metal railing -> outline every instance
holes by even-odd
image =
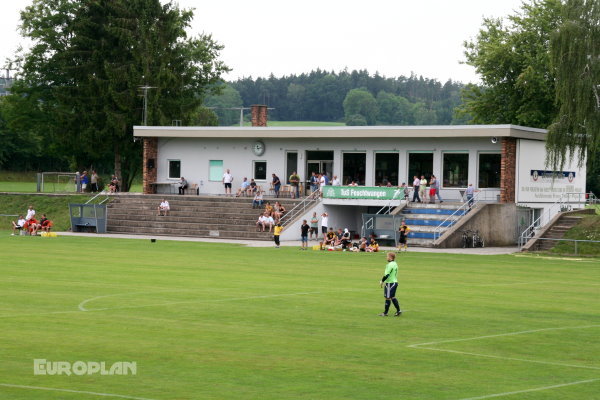
[[[93,201],[100,196],[106,196],[99,204],[103,204],[107,201],[109,200],[108,192],[104,190],[103,190],[91,198],[86,202],[83,204],[89,204]]]
[[[483,192],[475,192],[473,197],[471,201],[467,200],[457,209],[453,213],[449,215],[433,230],[434,240],[436,240],[440,238],[448,226],[446,225],[451,221],[453,221],[452,226],[456,223],[463,217],[467,214],[467,210],[469,210],[477,205],[480,201],[484,201],[485,199],[480,199],[480,194]]]
[[[392,197],[387,204],[377,211],[376,215],[381,215],[390,214],[392,209],[393,208],[400,205],[402,200],[404,197],[404,189],[398,188],[394,193]],[[365,221],[361,228],[361,237],[365,236],[366,231],[370,229],[372,230],[374,225],[374,216]],[[398,205],[394,205],[394,203],[401,194],[402,197]]]
[[[574,245],[574,254],[578,256],[578,243],[597,243],[600,247],[600,241],[594,240],[581,240],[577,239],[551,238],[538,238],[538,240],[540,240],[545,241],[543,240],[551,241],[573,243]]]
[[[590,199],[593,199],[594,203],[598,200],[593,193],[580,193],[568,192],[562,194],[557,201],[553,204],[526,228],[519,236],[518,245],[520,250],[529,240],[535,237],[538,231],[551,221],[553,217],[561,212],[564,212],[573,210],[573,205],[589,204]]]
[[[283,227],[285,227],[290,223],[295,220],[298,216],[305,213],[309,209],[317,202],[321,201],[321,193],[320,188],[306,197],[300,202],[298,203],[290,210],[282,216],[280,221]]]

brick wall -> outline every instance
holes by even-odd
[[[150,184],[157,181],[157,176],[158,147],[158,138],[143,138],[143,194],[150,194],[154,193],[154,188]],[[154,164],[152,168],[149,164],[149,160],[153,160]]]
[[[251,105],[251,118],[252,126],[256,126],[265,127],[267,126],[268,116],[268,110],[266,105]]]
[[[515,203],[515,197],[516,167],[516,148],[517,142],[515,138],[507,138],[502,138],[501,163],[501,183],[500,181],[501,190],[500,199],[501,203]]]

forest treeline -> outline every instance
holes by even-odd
[[[413,74],[411,76],[387,77],[377,73],[371,74],[366,70],[359,70],[334,72],[317,69],[307,73],[280,77],[256,78],[248,77],[229,82],[224,87],[221,95],[208,97],[205,102],[205,106],[212,107],[219,117],[219,125],[231,125],[239,122],[239,111],[225,109],[256,104],[265,104],[273,108],[269,113],[269,119],[283,121],[311,121],[344,122],[350,125],[434,125],[463,124],[468,122],[469,116],[455,114],[455,110],[461,103],[461,92],[464,84],[450,80],[445,83]]]

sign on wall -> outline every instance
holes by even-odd
[[[323,198],[338,199],[361,199],[384,200],[389,200],[393,199],[396,192],[399,192],[399,189],[394,187],[364,187],[342,186],[326,186],[323,190]],[[398,199],[401,193],[398,193],[395,198]]]
[[[517,202],[524,203],[553,203],[557,201],[566,193],[584,193],[585,189],[586,173],[585,166],[578,169],[576,160],[566,163],[562,171],[555,171],[548,168],[545,163],[546,155],[545,142],[539,141],[521,139],[519,142],[519,157],[517,165],[517,177],[516,186]]]

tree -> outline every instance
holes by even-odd
[[[348,92],[343,102],[343,107],[347,123],[352,115],[352,120],[356,119],[355,115],[359,115],[363,116],[368,126],[369,125],[374,125],[376,121],[378,110],[377,102],[371,93],[364,89],[353,89]]]
[[[22,84],[13,91],[13,96],[36,98],[48,121],[52,121],[46,134],[55,138],[65,154],[73,154],[75,166],[106,165],[112,160],[116,174],[122,177],[123,187],[126,191],[141,166],[141,145],[132,140],[133,125],[140,124],[142,119],[141,85],[149,86],[147,120],[150,125],[170,125],[173,120],[180,120],[185,124],[195,119],[212,114],[198,111],[206,94],[219,90],[221,75],[230,69],[217,59],[222,46],[216,43],[209,34],[189,39],[184,29],[189,27],[193,15],[191,11],[181,9],[171,2],[162,5],[160,0],[35,0],[21,14],[22,30],[33,42],[31,49],[23,58]]]
[[[242,107],[243,105],[242,99],[238,91],[229,85],[223,85],[223,88],[220,94],[216,95],[212,95],[207,97],[204,104],[208,107],[215,107],[214,113],[218,116],[218,124],[222,126],[229,126],[239,124],[240,116],[240,110],[230,109],[228,108]]]
[[[563,21],[558,30],[553,33],[550,44],[552,68],[556,78],[556,101],[559,105],[558,114],[549,129],[547,148],[549,152],[549,161],[556,167],[562,167],[567,159],[577,158],[580,166],[584,161],[586,153],[590,154],[590,166],[594,165],[595,158],[600,148],[600,5],[597,0],[567,0],[562,11]]]
[[[475,67],[483,82],[483,86],[468,85],[463,94],[464,103],[460,110],[465,114],[471,114],[474,123],[513,124],[544,128],[548,127],[556,113],[554,77],[550,72],[549,42],[551,32],[557,28],[560,22],[561,0],[531,0],[527,3],[523,3],[520,13],[508,17],[508,25],[502,19],[485,19],[475,41],[465,42],[466,63]]]

